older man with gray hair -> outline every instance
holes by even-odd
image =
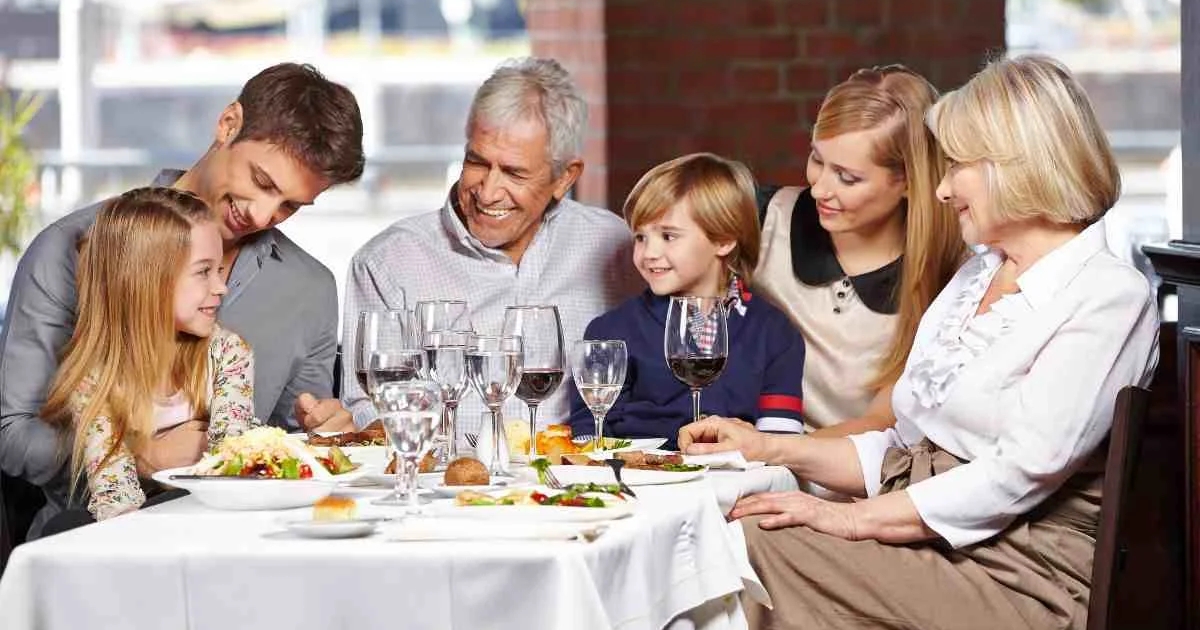
[[[356,319],[361,311],[412,308],[419,299],[466,299],[472,324],[479,334],[500,334],[506,305],[550,304],[559,307],[567,353],[591,319],[641,291],[642,283],[631,261],[632,237],[621,218],[606,210],[583,205],[566,197],[584,170],[582,154],[588,107],[568,73],[553,59],[525,58],[506,61],[477,89],[467,121],[465,153],[461,173],[441,210],[398,221],[368,242],[353,258],[348,279],[343,322],[343,402],[361,426],[377,416],[355,378]],[[568,414],[567,384],[539,407],[541,424],[563,420]],[[478,427],[484,406],[476,393],[467,393],[459,407],[459,427]],[[520,404],[510,399],[507,417],[522,417]]]

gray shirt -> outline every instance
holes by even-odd
[[[362,310],[413,308],[421,299],[466,299],[475,331],[482,334],[500,334],[506,305],[558,305],[568,357],[572,343],[582,338],[585,327],[594,318],[640,292],[645,287],[632,262],[632,234],[621,219],[609,211],[565,199],[546,211],[540,227],[517,265],[502,251],[486,247],[468,231],[452,205],[453,190],[441,210],[400,220],[369,241],[353,257],[347,283],[343,331],[342,400],[360,426],[375,418],[375,411],[354,377],[357,315]],[[566,365],[564,383],[539,407],[539,425],[564,421],[569,411],[570,365]],[[459,428],[468,431],[477,431],[484,406],[478,395],[469,389],[459,407]],[[525,418],[525,405],[514,397],[505,404],[507,418]]]
[[[67,478],[57,432],[38,417],[58,364],[58,356],[73,334],[77,301],[75,277],[78,243],[94,220],[103,202],[75,211],[42,230],[20,259],[13,281],[0,346],[0,467],[5,473],[44,487],[49,504],[30,532],[36,533],[45,519],[65,506]],[[297,394],[307,391],[322,399],[332,396],[332,371],[337,343],[337,291],[331,272],[275,228],[260,233],[243,245],[229,277],[229,293],[224,297],[218,315],[224,326],[240,334],[255,352],[255,414],[274,425],[295,426],[292,409]],[[153,184],[167,187],[176,181],[183,171],[163,170]]]

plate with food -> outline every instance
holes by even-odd
[[[652,452],[644,451],[620,451],[610,455],[625,462],[622,468],[622,481],[631,486],[681,483],[702,477],[708,470],[708,466],[686,463],[681,454],[663,451]],[[562,484],[583,483],[610,483],[616,480],[613,471],[605,462],[607,454],[600,453],[562,454],[556,464],[552,463],[549,469]],[[532,467],[529,474],[534,474]]]
[[[544,430],[536,432],[535,441],[539,455],[555,458],[565,454],[589,453],[593,451],[595,446],[591,436],[574,436],[570,426],[563,424],[550,424]],[[528,422],[521,420],[508,420],[505,425],[506,437],[509,446],[511,462],[528,463],[529,435]],[[664,438],[628,438],[605,437],[602,451],[609,452],[657,449],[667,442]]]
[[[461,491],[487,492],[514,486],[518,484],[515,478],[506,476],[490,476],[487,469],[480,460],[468,457],[462,457],[450,463],[444,472],[424,475],[421,482],[424,487],[430,488],[434,493],[444,497],[456,497]]]
[[[307,506],[330,494],[338,483],[355,480],[362,475],[361,465],[354,463],[336,448],[331,448],[326,455],[318,455],[303,444],[287,438],[283,430],[273,427],[256,427],[236,436],[227,437],[195,465],[158,471],[151,476],[154,480],[165,485],[187,490],[204,504],[217,509],[242,510],[259,510],[280,509]]]
[[[359,431],[337,433],[333,432],[325,432],[302,434],[293,434],[289,436],[308,444],[317,454],[325,454],[330,447],[337,447],[354,461],[381,469],[386,464],[389,454],[386,435],[380,420],[376,420]]]
[[[355,538],[366,536],[375,532],[379,523],[387,519],[383,517],[367,517],[358,515],[357,501],[348,497],[328,496],[314,503],[311,518],[282,518],[279,523],[291,533],[301,537],[324,539]]]
[[[569,522],[593,522],[613,520],[629,516],[635,512],[637,502],[614,485],[592,484],[579,484],[556,489],[539,486],[518,489],[483,492],[464,490],[457,494],[453,502],[433,504],[428,507],[430,513],[437,516],[499,520]]]

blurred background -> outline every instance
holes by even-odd
[[[331,268],[341,287],[352,252],[397,218],[438,208],[457,173],[467,109],[474,89],[503,58],[531,54],[529,12],[535,0],[0,0],[0,112],[0,138],[20,138],[30,151],[25,240],[47,223],[78,206],[147,182],[163,167],[187,168],[209,145],[220,109],[234,99],[242,83],[260,69],[282,60],[309,61],[332,79],[346,84],[357,94],[364,115],[368,168],[361,182],[333,189],[280,228]],[[1180,0],[1010,0],[1003,6],[1008,54],[1042,50],[1065,61],[1082,79],[1120,157],[1125,193],[1109,217],[1112,247],[1150,273],[1136,246],[1178,235],[1180,220],[1178,147],[1180,139]],[[5,302],[16,252],[0,256],[0,306]],[[22,126],[21,105],[32,118]]]

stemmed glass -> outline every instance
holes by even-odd
[[[382,505],[407,505],[409,513],[419,513],[422,502],[428,502],[419,496],[416,475],[420,459],[432,448],[433,435],[437,421],[441,414],[440,387],[435,383],[423,379],[372,383],[375,393],[373,400],[399,461],[403,463],[394,492],[373,502]],[[401,478],[407,476],[407,497],[403,496]],[[370,370],[367,376],[372,379],[376,371]]]
[[[500,449],[503,426],[501,420],[501,409],[504,401],[514,393],[521,378],[523,363],[523,345],[520,337],[473,335],[467,340],[466,359],[468,379],[491,412],[492,440],[492,456],[489,468],[489,476],[508,476],[500,457],[508,458],[508,452],[501,454]]]
[[[358,316],[355,355],[355,370],[357,383],[368,398],[373,396],[368,377],[372,355],[378,353],[391,355],[395,352],[410,346],[411,332],[411,316],[406,310],[387,310],[385,311],[361,311]],[[397,356],[381,361],[380,369],[385,369],[390,362],[396,362],[398,371],[404,367]],[[390,378],[383,380],[404,380],[393,374]]]
[[[593,415],[595,424],[593,439],[593,451],[603,451],[603,428],[605,417],[618,397],[624,385],[628,356],[627,348],[623,340],[583,340],[575,343],[572,353],[572,372],[575,383],[581,397]]]
[[[669,367],[674,376],[691,389],[693,408],[693,421],[700,421],[700,397],[702,389],[716,380],[724,370],[728,354],[727,309],[726,298],[683,296],[673,296],[670,301],[664,333],[664,353]]]
[[[439,385],[443,407],[442,418],[435,436],[435,446],[437,450],[437,459],[436,468],[441,469],[458,457],[457,438],[457,410],[458,404],[467,387],[466,366],[466,346],[470,331],[447,330],[427,331],[423,335],[423,344],[427,362],[429,379]]]
[[[515,395],[529,406],[529,461],[533,461],[537,456],[536,440],[537,412],[539,404],[553,394],[563,379],[564,356],[561,320],[556,306],[510,306],[506,308],[503,325],[503,335],[520,337],[523,345],[524,355],[522,376]]]
[[[450,330],[455,331],[472,331],[472,326],[466,300],[451,299],[439,300],[419,300],[414,311],[417,327],[422,333],[429,332]]]

